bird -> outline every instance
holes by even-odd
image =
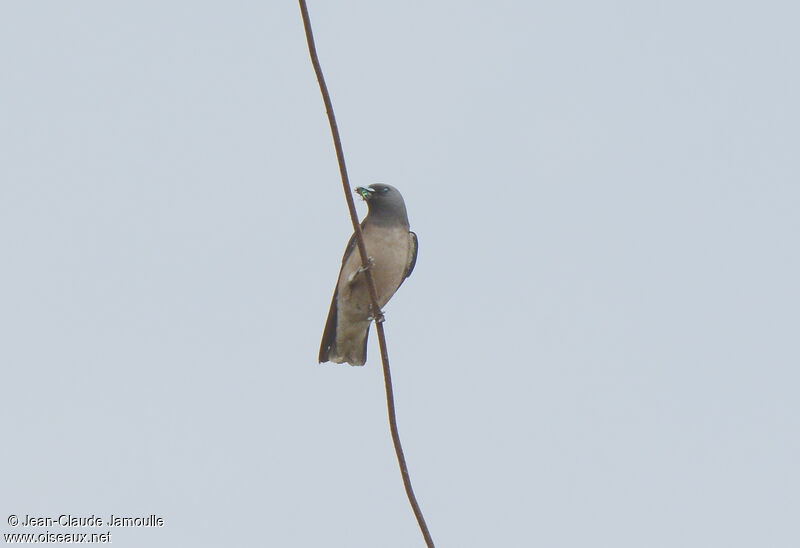
[[[416,263],[418,246],[417,236],[410,229],[405,203],[401,194],[396,188],[387,184],[377,183],[364,187],[358,187],[354,190],[368,203],[368,213],[361,225],[365,245],[369,259],[369,268],[375,285],[379,307],[383,307],[413,271]],[[354,366],[363,366],[366,361],[368,332],[372,321],[378,311],[373,310],[355,234],[351,236],[345,251],[323,334],[319,352],[319,362],[349,363]]]

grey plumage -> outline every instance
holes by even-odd
[[[370,269],[376,288],[380,308],[384,306],[408,276],[412,273],[417,257],[417,235],[410,231],[406,208],[401,194],[396,188],[385,184],[374,184],[367,188],[360,187],[355,190],[367,201],[369,211],[361,226],[368,255],[373,261]],[[372,317],[371,302],[354,233],[345,251],[337,283],[323,335],[319,353],[319,362],[348,363],[352,365],[365,365],[367,338]]]

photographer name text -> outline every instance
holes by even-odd
[[[48,516],[35,516],[27,515],[20,519],[15,516],[9,517],[9,524],[13,526],[32,527],[51,527],[55,526],[68,527],[164,527],[164,519],[154,514],[147,516],[120,516],[112,514],[106,519],[93,514],[89,516],[76,516],[69,514],[62,514],[56,517]]]

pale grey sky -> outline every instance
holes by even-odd
[[[309,2],[319,50],[336,109],[353,184],[387,182],[401,189],[421,245],[416,270],[386,309],[400,430],[418,496],[438,547],[793,548],[800,545],[800,399],[800,289],[800,105],[798,4],[791,2],[700,2]],[[402,487],[387,425],[381,370],[374,333],[366,368],[316,365],[317,351],[349,226],[330,137],[295,2],[44,2],[3,2],[0,9],[0,354],[3,374],[0,533],[32,531],[7,525],[7,515],[160,515],[163,529],[113,529],[116,546],[410,547],[423,545]]]

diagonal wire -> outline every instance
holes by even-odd
[[[379,305],[376,289],[370,268],[369,260],[350,187],[342,146],[331,100],[317,54],[307,7],[305,0],[299,0],[310,57],[316,74],[328,117],[337,157],[344,192],[354,231],[371,300],[379,342],[383,367],[389,419],[391,433],[406,493],[428,548],[435,548],[433,541],[413,490],[398,431],[386,340],[383,324],[384,318]]]

